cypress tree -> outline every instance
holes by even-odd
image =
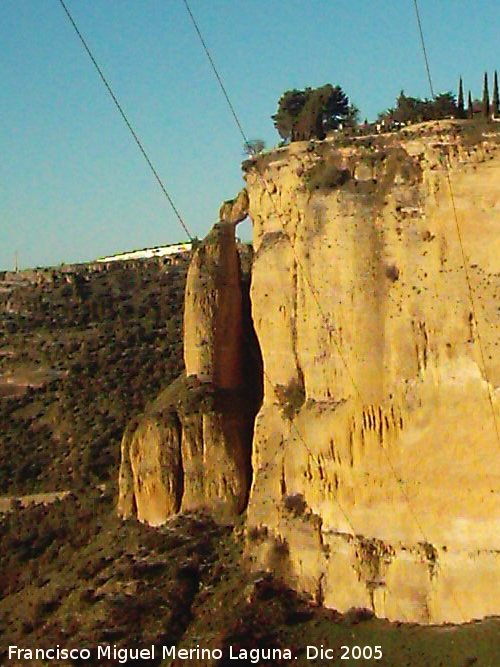
[[[498,77],[497,72],[495,69],[494,80],[494,84],[492,102],[492,110],[491,108],[492,114],[496,117],[498,117],[500,112],[500,103],[499,96]]]
[[[468,92],[468,106],[467,117],[470,119],[474,118],[473,117],[473,105],[472,98],[470,90]]]
[[[461,118],[465,118],[464,100],[463,83],[461,75],[459,81],[458,100],[457,105],[458,113],[458,117]]]
[[[488,119],[490,115],[490,102],[488,84],[488,76],[486,71],[484,77],[483,93],[482,106],[482,110],[484,118]]]

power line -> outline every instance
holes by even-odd
[[[426,48],[420,15],[418,4],[418,0],[414,0],[414,4],[420,37],[421,44],[423,52],[425,63],[432,99],[436,98],[435,97],[431,74],[430,69],[428,57]]]
[[[145,160],[161,189],[188,238],[192,241],[193,237],[174,203],[157,171],[149,157],[143,145],[116,96],[86,41],[78,27],[74,19],[63,0],[59,1],[66,15],[78,37],[84,49],[91,60],[99,76],[102,81],[127,127]]]
[[[488,378],[486,363],[486,357],[478,322],[477,312],[473,296],[473,291],[468,269],[468,260],[465,253],[462,236],[458,220],[458,216],[455,202],[455,198],[448,166],[446,166],[446,176],[449,189],[452,208],[456,226],[465,278],[467,283],[470,304],[473,320],[475,323],[479,350],[481,358],[482,368],[487,387],[487,392],[495,430],[498,445],[500,449],[500,428],[494,406],[491,383]]]
[[[484,349],[479,328],[479,323],[476,314],[473,291],[467,266],[467,259],[462,238],[451,178],[449,165],[445,157],[444,163],[446,178],[450,194],[451,205],[458,238],[464,272],[473,319],[476,326],[477,338],[481,357],[482,369],[487,387],[488,399],[492,415],[498,445],[500,449],[500,431],[494,407],[491,384],[488,378],[486,366]],[[415,9],[421,42],[431,94],[433,99],[435,98],[434,89],[429,64],[418,6],[418,0],[414,0]],[[465,616],[452,589],[452,596],[455,604],[464,618]]]
[[[240,121],[211,56],[205,41],[190,9],[187,0],[183,0],[187,10],[194,25],[199,38],[232,113],[240,133],[248,145],[248,142]],[[393,464],[387,452],[382,447],[382,451],[387,461],[391,471],[399,486],[403,497],[407,504],[411,515],[425,542],[428,542],[425,533],[419,520],[413,508],[409,497],[402,483],[397,474]],[[284,225],[279,216],[278,219],[285,235],[292,249],[297,266],[302,270],[302,274],[308,285],[312,295],[326,324],[328,324],[328,320],[323,311],[318,295],[298,257],[290,237]],[[355,392],[363,404],[365,403],[352,373],[342,352],[339,344],[333,336],[333,341],[339,356],[345,368]],[[308,453],[312,458],[313,455],[307,444],[294,423],[293,419],[289,419],[291,428],[296,432]],[[352,523],[348,518],[346,512],[341,506],[336,497],[334,498],[353,531]],[[263,176],[258,172],[262,182],[267,185]],[[269,380],[264,372],[264,376]],[[275,386],[270,383],[273,388]]]
[[[138,137],[104,75],[63,0],[59,1],[85,49],[119,112],[133,137],[148,165],[160,186],[188,237],[192,240],[192,236],[179,213]],[[224,85],[188,4],[187,0],[183,0],[216,77],[243,139],[248,146],[248,141],[234,108],[230,100]],[[434,96],[423,35],[417,4],[414,0],[424,52],[431,90]],[[362,399],[353,377],[337,342],[333,340],[335,344],[357,394]],[[402,488],[403,493],[416,523],[425,538],[422,528],[411,506],[410,500]],[[318,298],[305,272],[302,271],[309,285],[312,293],[325,320],[326,318],[322,311]],[[313,456],[295,425],[291,422],[309,454]],[[352,529],[352,525],[347,515],[337,501],[341,510]],[[386,456],[395,477],[396,473],[388,456]],[[286,236],[291,243],[289,235],[285,231]],[[303,269],[297,257],[297,264]],[[269,379],[264,372],[265,378]]]
[[[244,140],[246,146],[249,146],[249,142],[243,128],[241,123],[225,87],[199,27],[193,14],[190,8],[187,0],[182,0],[185,6],[207,57],[235,121],[239,131]],[[297,266],[301,268],[304,278],[308,284],[312,295],[325,322],[328,322],[320,303],[319,298],[310,281],[309,277],[303,267],[296,253],[290,238],[281,220],[280,221],[283,231],[292,248]],[[333,339],[334,344],[357,395],[362,400],[361,394],[337,341]],[[259,172],[259,177],[265,185],[267,185],[263,176]]]
[[[212,57],[198,25],[189,5],[187,0],[183,0],[185,6],[207,57],[215,75],[224,96],[235,121],[241,135],[244,141],[244,145],[248,147],[250,146],[249,142],[230,99],[223,82]]]
[[[486,364],[486,356],[480,330],[474,298],[474,294],[468,268],[468,260],[465,251],[457,211],[449,166],[446,159],[443,161],[446,174],[446,178],[449,191],[452,209],[460,250],[464,273],[465,278],[468,290],[469,301],[473,319],[476,327],[477,338],[480,354],[483,373],[487,387],[487,392],[496,435],[497,443],[500,449],[500,427],[494,406],[491,382],[489,382]],[[418,0],[414,0],[414,4],[419,28],[420,38],[426,66],[430,90],[433,98],[435,97],[431,74],[428,61],[424,36],[418,6]]]

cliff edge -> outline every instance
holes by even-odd
[[[343,146],[333,142],[297,143],[244,165],[254,231],[254,262],[251,295],[253,319],[264,361],[264,401],[256,420],[252,454],[254,476],[248,507],[249,549],[257,567],[277,567],[294,586],[312,593],[321,602],[342,611],[354,606],[372,608],[380,617],[425,623],[458,622],[500,613],[500,442],[498,438],[500,366],[499,344],[500,244],[500,135],[491,132],[473,141],[463,123],[435,123],[412,128],[411,132],[358,139]]]
[[[184,325],[186,375],[165,391],[138,422],[131,425],[123,437],[119,512],[158,524],[176,512],[202,508],[228,523],[246,508],[247,554],[253,568],[273,571],[326,606],[342,610],[363,606],[388,619],[425,623],[462,622],[500,613],[500,333],[500,135],[489,126],[479,130],[465,121],[415,125],[408,131],[378,136],[296,143],[244,162],[246,190],[221,208],[220,221],[194,255],[187,280]],[[254,250],[250,296],[242,284],[233,228],[248,212],[253,222]]]

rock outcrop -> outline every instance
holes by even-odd
[[[255,568],[272,570],[325,605],[344,611],[352,607],[371,607],[378,616],[421,623],[462,622],[500,613],[500,354],[500,135],[478,133],[469,123],[445,122],[414,127],[408,132],[348,140],[299,143],[250,159],[244,165],[247,190],[221,207],[220,221],[193,257],[187,283],[184,325],[186,373],[123,436],[119,512],[155,524],[177,511],[204,509],[226,522],[247,508],[248,555]],[[248,294],[242,289],[233,227],[250,212],[254,233],[250,318]],[[263,400],[258,388],[263,377]]]
[[[243,188],[235,199],[225,201],[222,205],[219,211],[219,220],[224,223],[230,223],[235,225],[243,221],[248,216],[249,202],[248,192]]]
[[[184,315],[184,356],[187,376],[193,375],[205,381],[211,381],[219,388],[234,389],[242,386],[242,354],[243,316],[240,262],[236,246],[234,224],[221,222],[217,223],[192,258],[187,278]]]
[[[252,454],[253,480],[248,509],[249,549],[257,567],[277,568],[291,583],[341,611],[353,606],[372,607],[379,616],[422,623],[459,622],[500,612],[500,444],[499,440],[500,330],[500,147],[497,134],[474,142],[460,132],[461,125],[443,124],[405,133],[360,139],[342,147],[330,142],[296,144],[245,164],[254,234],[254,260],[251,295],[253,318],[264,361],[264,401],[256,420]],[[455,210],[465,255],[465,268],[455,218]]]
[[[254,415],[242,389],[233,391],[221,390],[212,383],[199,381],[196,376],[179,378],[163,392],[141,417],[127,429],[123,437],[119,484],[118,514],[124,518],[135,516],[141,521],[154,525],[161,525],[176,512],[204,511],[224,523],[233,521],[246,507],[251,478],[250,453]]]
[[[194,252],[187,277],[184,314],[184,353],[186,372],[164,391],[140,418],[130,423],[122,439],[119,487],[118,514],[126,519],[137,514],[138,519],[153,525],[162,524],[177,511],[206,511],[222,522],[230,522],[246,508],[251,480],[251,445],[254,419],[259,403],[259,389],[248,373],[249,353],[258,354],[258,350],[249,350],[255,343],[249,313],[248,286],[243,279],[235,236],[235,225],[247,215],[248,199],[245,191],[235,200],[224,205],[224,217]]]

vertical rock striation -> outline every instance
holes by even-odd
[[[500,422],[499,404],[500,186],[500,146],[495,135],[474,142],[460,134],[462,125],[444,124],[413,129],[411,133],[364,138],[341,147],[328,140],[314,145],[300,142],[244,164],[254,230],[254,262],[251,294],[253,319],[262,351],[265,375],[263,404],[256,420],[252,455],[253,481],[248,510],[249,548],[257,567],[272,567],[277,549],[288,554],[280,566],[290,582],[340,611],[353,606],[372,607],[379,616],[419,622],[463,621],[500,612],[500,448],[494,424]],[[447,175],[451,181],[466,260],[465,270],[457,232]],[[467,280],[474,294],[472,308]]]
[[[200,380],[213,382],[220,389],[236,389],[242,386],[242,324],[243,320],[241,278],[240,266],[235,237],[235,224],[220,221],[211,231],[193,257],[188,273],[186,287],[184,317],[184,357],[187,376],[197,376]]]
[[[248,554],[256,567],[273,570],[326,605],[344,611],[351,607],[371,607],[378,616],[423,623],[460,622],[500,613],[500,443],[498,439],[500,367],[500,143],[498,133],[474,136],[468,123],[444,122],[417,126],[406,132],[341,141],[298,143],[245,162],[246,191],[221,207],[220,221],[193,255],[186,288],[184,332],[186,374],[164,391],[140,419],[128,427],[122,442],[119,512],[157,525],[177,511],[205,510],[221,521],[230,521],[247,508]],[[243,284],[233,230],[249,211],[254,227],[254,252],[250,301]]]
[[[178,379],[163,392],[136,423],[130,424],[123,436],[118,513],[125,518],[137,514],[138,519],[156,526],[178,511],[206,511],[220,521],[232,521],[246,506],[251,480],[251,463],[250,459],[254,417],[257,409],[258,393],[245,383],[244,370],[247,364],[243,340],[244,332],[247,340],[251,333],[248,329],[249,319],[244,310],[250,305],[244,295],[239,255],[235,239],[235,226],[247,215],[248,199],[245,189],[235,200],[225,203],[221,209],[219,222],[195,251],[188,271],[184,313],[184,350],[186,375]]]

